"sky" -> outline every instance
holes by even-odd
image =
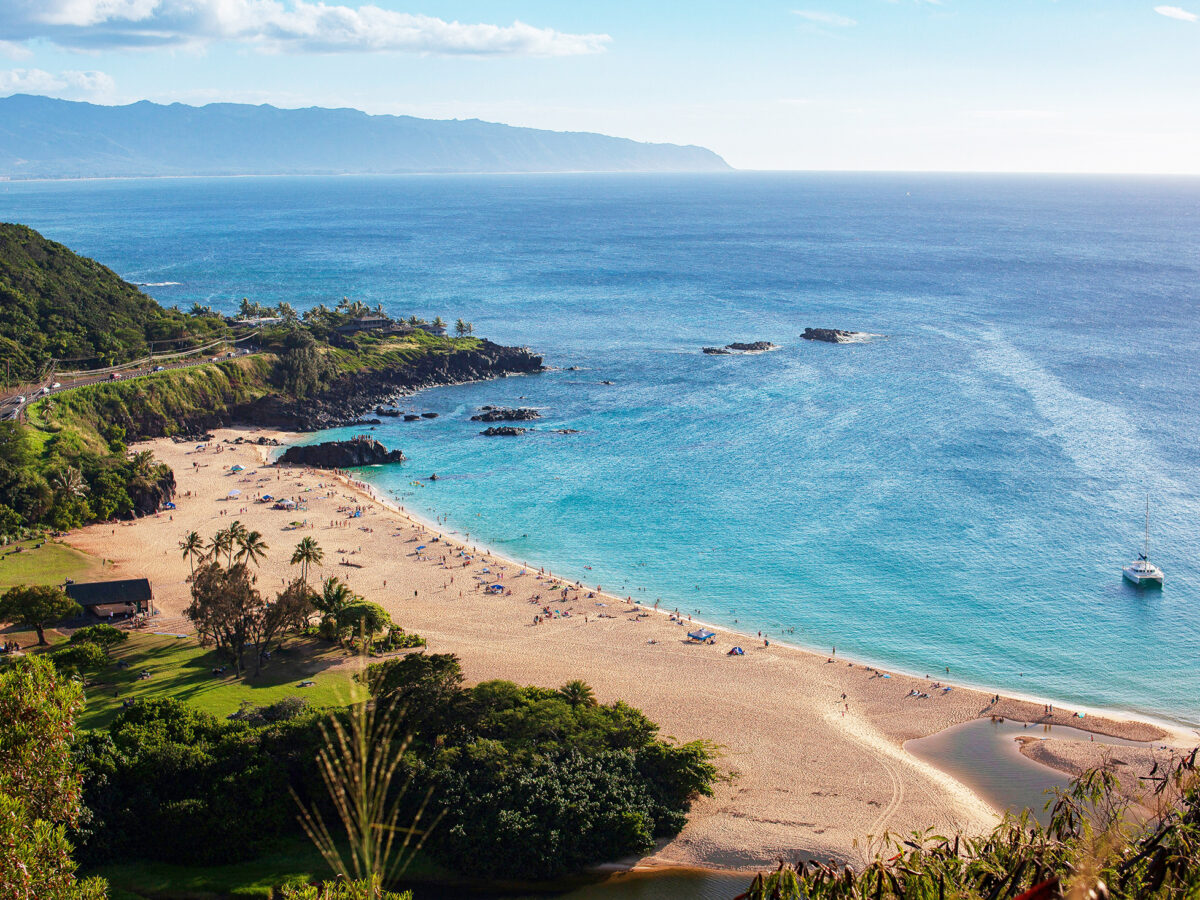
[[[378,114],[479,119],[556,130],[593,131],[641,140],[704,145],[744,169],[1200,173],[1200,0],[1167,5],[1129,0],[490,0],[123,0],[0,0],[0,96],[22,92],[109,104],[139,101],[268,103],[283,107],[347,106]]]

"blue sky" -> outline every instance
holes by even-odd
[[[644,140],[701,144],[740,168],[998,171],[1200,172],[1200,0],[1179,0],[1181,5],[1122,0],[797,0],[793,2],[675,2],[496,0],[490,2],[310,0],[0,0],[0,95],[22,91],[112,104],[144,99],[200,104],[220,100],[293,106],[353,106],[370,112],[487,120],[559,130],[597,131]]]

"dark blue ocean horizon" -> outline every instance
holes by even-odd
[[[303,308],[347,296],[396,313],[471,319],[480,335],[538,349],[556,369],[544,375],[426,391],[411,403],[442,414],[433,422],[382,424],[375,433],[411,461],[367,476],[420,515],[439,516],[495,551],[726,625],[891,666],[1058,700],[1200,722],[1200,178],[725,173],[699,176],[440,176],[125,180],[0,184],[0,219],[22,222],[113,268],[167,305],[200,302],[231,312],[242,297]],[[534,433],[514,440],[482,438],[468,416],[482,403],[539,406],[545,414]],[[1151,556],[1168,574],[1163,592],[1137,591],[1122,583],[1120,569],[1140,550],[1146,496],[1151,501]],[[834,346],[799,340],[807,325],[885,334],[870,343]],[[703,356],[701,346],[762,339],[782,349],[755,356]],[[412,485],[436,471],[436,485]]]

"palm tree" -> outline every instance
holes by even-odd
[[[197,531],[190,531],[178,545],[182,552],[183,557],[189,561],[190,570],[193,577],[195,560],[203,557],[204,553],[204,547],[203,540]]]
[[[456,334],[460,337],[465,337],[469,330],[469,325],[461,318],[457,318],[455,325]]]
[[[131,457],[132,466],[136,474],[143,476],[148,476],[154,461],[154,457],[152,451],[146,450],[135,452]]]
[[[301,565],[301,577],[306,585],[309,566],[313,564],[321,565],[323,558],[323,552],[313,537],[305,537],[297,545],[290,561],[292,565]]]
[[[598,703],[590,686],[581,680],[574,680],[565,684],[558,690],[558,694],[572,706],[594,706]]]
[[[408,324],[414,327],[417,327],[421,325],[426,324],[423,319],[414,314],[410,316],[408,320]]]
[[[224,553],[229,553],[233,544],[234,539],[230,529],[221,529],[210,540],[207,545],[207,556],[215,561],[219,561],[219,556]]]
[[[339,612],[352,602],[356,596],[347,584],[332,575],[323,582],[321,594],[314,599],[314,604],[324,615],[336,617]]]
[[[67,466],[55,475],[53,481],[54,487],[62,496],[67,498],[84,496],[88,490],[88,486],[79,470],[71,466]]]
[[[431,324],[436,328],[444,329],[446,327],[444,320],[440,316],[436,316]]]
[[[260,532],[256,530],[241,533],[236,539],[239,549],[237,555],[238,561],[256,565],[264,558],[269,547],[263,540]]]
[[[227,559],[227,567],[232,567],[234,551],[235,547],[240,547],[249,532],[239,520],[234,520],[228,528],[229,536],[229,541],[226,547]]]
[[[281,301],[277,306],[277,313],[287,322],[296,322],[299,316],[289,302]]]

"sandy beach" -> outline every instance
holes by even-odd
[[[749,870],[798,857],[860,862],[872,853],[871,836],[922,829],[979,832],[998,822],[999,814],[962,784],[904,752],[903,742],[982,715],[1061,724],[1138,740],[1183,740],[1149,723],[1075,713],[1022,700],[1000,698],[933,678],[918,678],[718,630],[715,645],[688,643],[686,615],[681,623],[585,586],[562,593],[562,583],[536,569],[498,558],[385,506],[343,475],[264,464],[271,448],[231,440],[290,436],[263,431],[224,429],[204,451],[165,439],[142,445],[174,469],[178,483],[177,510],[131,523],[94,526],[71,535],[71,544],[115,563],[114,577],[149,576],[163,620],[179,631],[188,598],[188,566],[176,545],[192,529],[206,538],[235,519],[263,534],[270,550],[259,572],[259,589],[272,592],[298,573],[287,563],[298,540],[311,535],[325,551],[324,565],[312,577],[340,576],[359,594],[384,606],[401,626],[426,636],[430,651],[456,653],[470,681],[499,678],[554,687],[577,677],[589,682],[601,702],[623,700],[643,710],[677,740],[707,739],[721,746],[720,766],[730,777],[718,785],[715,797],[698,802],[687,828],[644,863]],[[1040,754],[1065,768],[1100,762],[1102,749]],[[253,499],[263,493],[304,501],[303,512],[280,511]],[[745,648],[744,656],[726,655],[734,644]],[[501,592],[484,591],[484,585],[499,583]]]

